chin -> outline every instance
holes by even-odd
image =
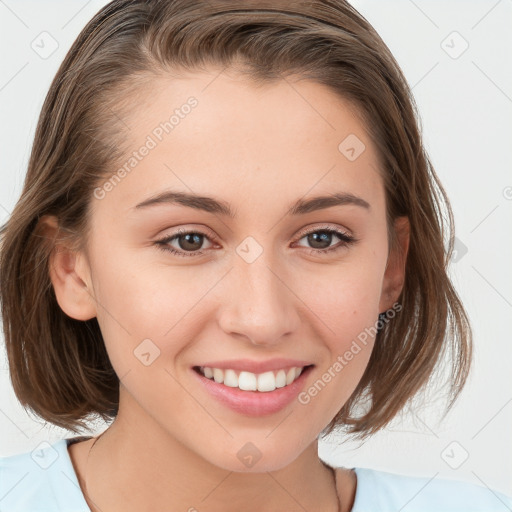
[[[230,471],[241,473],[261,473],[281,470],[293,462],[301,453],[298,449],[298,443],[290,443],[289,448],[281,444],[278,449],[267,442],[265,446],[261,447],[262,443],[248,441],[235,450],[231,451],[226,450],[220,453],[212,454],[208,458],[209,462],[220,468]]]

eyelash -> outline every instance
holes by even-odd
[[[342,241],[337,245],[323,249],[310,248],[309,254],[318,253],[324,254],[338,251],[358,241],[357,239],[340,230],[335,229],[331,227],[322,227],[303,232],[300,235],[296,240],[297,242],[306,236],[313,233],[326,233],[333,234],[339,237]],[[155,241],[156,246],[161,250],[181,257],[198,256],[204,254],[204,251],[198,251],[184,252],[171,247],[168,244],[175,239],[184,236],[192,234],[198,234],[203,236],[212,242],[216,242],[217,241],[216,237],[207,235],[206,233],[196,230],[190,230],[162,238],[162,239]]]

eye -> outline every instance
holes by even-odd
[[[216,241],[214,235],[195,230],[190,230],[188,231],[181,231],[177,234],[169,235],[159,240],[155,241],[156,246],[165,252],[185,257],[190,256],[201,256],[205,251],[201,249],[205,240],[212,241]],[[306,239],[308,243],[312,245],[309,249],[309,253],[324,254],[343,249],[357,241],[354,237],[341,230],[326,226],[321,228],[311,229],[305,232],[302,232],[297,240]],[[340,241],[337,245],[331,246],[334,237],[339,239]],[[170,245],[174,242],[177,242],[178,247]]]
[[[212,239],[215,240],[214,236],[209,236],[205,233],[198,231],[191,231],[181,231],[176,234],[167,236],[155,242],[158,248],[164,251],[181,256],[197,256],[203,254],[204,251],[198,251],[197,249],[201,248],[205,239],[208,240]],[[168,245],[175,241],[178,243],[178,248]]]
[[[321,228],[317,228],[301,233],[299,240],[305,239],[313,247],[310,247],[310,253],[323,254],[340,250],[358,241],[352,236],[341,230],[326,226]],[[333,238],[337,238],[341,241],[337,245],[331,246]]]

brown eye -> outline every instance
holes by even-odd
[[[203,254],[204,251],[202,250],[204,241],[210,239],[206,234],[198,231],[191,231],[187,232],[183,232],[165,237],[155,242],[160,249],[181,256],[195,256]],[[174,245],[174,246],[170,244],[176,241],[178,246]]]
[[[338,250],[355,242],[355,238],[339,230],[331,228],[324,228],[320,229],[316,229],[302,234],[302,236],[299,240],[305,239],[310,246],[311,252],[320,253],[325,253]],[[340,241],[337,245],[331,246],[332,242],[336,240],[337,237]]]

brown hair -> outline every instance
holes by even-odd
[[[449,202],[423,147],[414,100],[402,72],[385,44],[365,18],[344,0],[289,1],[150,0],[115,0],[101,9],[79,34],[52,82],[39,119],[22,193],[7,223],[1,227],[0,272],[2,316],[12,385],[20,403],[51,423],[77,432],[88,424],[83,420],[91,413],[108,420],[116,417],[119,395],[119,380],[111,366],[96,318],[82,322],[69,317],[60,309],[49,277],[49,257],[58,240],[45,236],[39,221],[43,215],[54,215],[59,219],[60,237],[79,251],[87,246],[92,190],[112,171],[114,162],[123,155],[123,128],[121,119],[136,91],[158,76],[182,70],[200,70],[210,66],[235,67],[259,84],[294,76],[319,82],[356,106],[377,149],[386,190],[386,212],[391,243],[396,243],[392,222],[401,215],[409,218],[411,233],[404,286],[400,296],[402,311],[379,330],[369,364],[351,397],[326,428],[329,433],[336,425],[344,425],[348,432],[364,437],[384,427],[430,379],[447,349],[451,349],[450,408],[465,383],[471,359],[471,331],[467,316],[446,272],[453,246],[453,218]],[[353,415],[363,398],[370,399],[365,414]]]

